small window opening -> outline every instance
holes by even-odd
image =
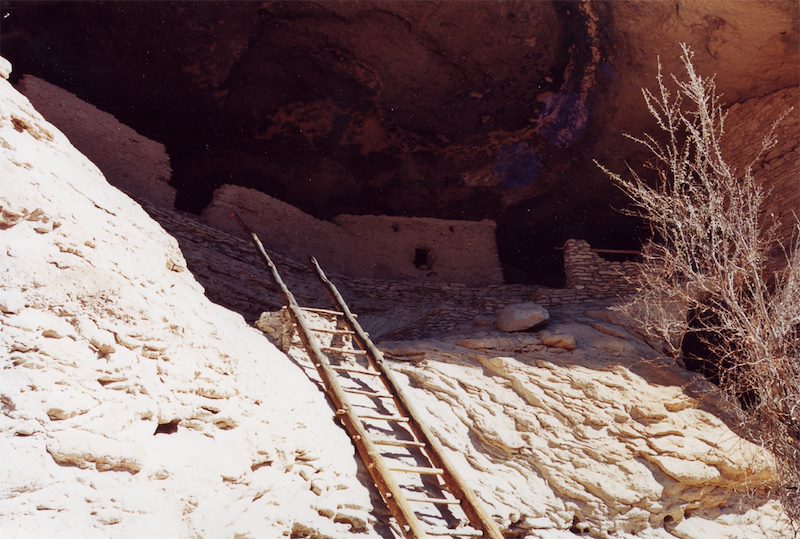
[[[399,232],[400,228],[398,223],[397,225],[396,223],[391,225],[394,232]]]
[[[426,248],[415,248],[414,264],[416,268],[422,270],[430,270],[432,265],[431,262],[430,249]]]

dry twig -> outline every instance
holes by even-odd
[[[786,258],[783,269],[773,274],[766,269],[770,250],[779,242],[777,224],[764,213],[765,192],[754,176],[754,165],[776,144],[775,129],[782,118],[778,118],[764,138],[759,152],[744,171],[737,171],[727,164],[720,148],[727,118],[716,93],[714,78],[704,78],[694,70],[690,48],[682,44],[685,81],[672,76],[668,84],[659,64],[656,93],[643,89],[644,100],[660,131],[631,138],[649,150],[652,159],[647,168],[655,173],[655,182],[649,182],[629,166],[627,178],[597,164],[633,201],[632,213],[650,224],[651,238],[645,247],[635,300],[621,308],[641,324],[648,334],[663,341],[672,357],[698,360],[687,356],[687,342],[702,351],[703,371],[726,392],[741,402],[740,418],[754,439],[776,456],[780,497],[792,523],[800,525],[800,222],[796,223],[794,237],[782,251]]]

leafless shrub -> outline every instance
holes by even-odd
[[[650,224],[651,237],[644,249],[641,274],[636,285],[636,300],[621,308],[640,323],[649,336],[659,339],[673,357],[679,358],[688,340],[699,343],[721,389],[741,403],[740,417],[751,436],[776,457],[780,497],[794,526],[800,525],[800,223],[795,215],[794,239],[781,250],[786,260],[778,272],[767,271],[769,253],[779,241],[776,222],[764,212],[765,192],[753,176],[754,165],[776,144],[775,131],[779,117],[762,141],[760,152],[744,171],[733,170],[722,156],[721,145],[726,115],[717,97],[714,79],[700,76],[693,67],[691,50],[682,44],[682,60],[686,74],[685,81],[672,76],[666,81],[659,64],[656,93],[643,89],[644,100],[658,127],[657,134],[630,138],[648,149],[652,158],[648,165],[656,177],[649,182],[629,166],[626,178],[599,165],[633,201],[631,212]]]

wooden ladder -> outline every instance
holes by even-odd
[[[344,428],[352,440],[375,485],[404,537],[416,539],[438,537],[503,539],[499,529],[482,508],[473,491],[468,487],[447,458],[441,445],[424,423],[421,415],[386,364],[382,354],[363,329],[332,282],[327,278],[315,259],[311,259],[312,266],[335,306],[335,310],[300,307],[284,282],[256,234],[235,216],[266,262],[275,283],[284,297],[288,311],[297,328],[301,339]],[[432,527],[421,520],[433,507],[440,513],[433,518],[449,521],[446,526]],[[336,323],[334,328],[312,326],[306,313],[311,313]],[[320,338],[333,340],[330,346],[321,346]],[[466,518],[459,520],[458,507]],[[374,435],[375,430],[382,431],[381,437]]]

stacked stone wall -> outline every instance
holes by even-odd
[[[306,260],[311,256],[316,257],[325,268],[351,276],[378,279],[465,283],[469,284],[502,283],[503,278],[495,241],[495,223],[491,221],[464,221],[406,217],[341,215],[331,222],[318,219],[288,204],[255,190],[233,185],[224,185],[215,192],[212,202],[203,212],[203,218],[208,224],[236,235],[241,233],[231,214],[234,210],[257,232],[268,249],[286,254],[297,260]]]
[[[778,235],[785,246],[789,246],[796,231],[796,220],[800,215],[800,88],[795,86],[733,105],[729,110],[723,140],[723,151],[730,164],[741,174],[761,151],[762,140],[776,120],[783,116],[782,120],[776,127],[775,134],[777,141],[775,147],[753,165],[753,176],[767,192],[765,200],[765,218],[778,221]],[[770,253],[770,270],[776,270],[785,265],[785,258],[782,248],[776,245],[774,251]]]
[[[469,332],[482,325],[491,327],[496,310],[512,303],[532,301],[547,307],[553,307],[613,298],[621,293],[617,289],[567,288],[561,289],[524,285],[491,284],[480,286],[457,283],[369,279],[342,274],[324,266],[331,280],[335,283],[370,334],[377,339],[411,339],[464,331]],[[255,321],[263,311],[278,310],[283,304],[283,299],[274,287],[261,259],[247,240],[237,237],[204,223],[197,216],[142,203],[150,215],[178,240],[190,269],[205,288],[207,296],[214,301],[241,314],[249,321]],[[329,299],[307,264],[281,254],[271,253],[283,277],[301,305],[330,306]]]
[[[585,240],[570,239],[565,242],[564,249],[564,265],[567,289],[584,291],[594,296],[606,297],[629,294],[632,290],[632,283],[639,271],[639,266],[638,262],[628,261],[616,262],[607,260],[598,255]]]

